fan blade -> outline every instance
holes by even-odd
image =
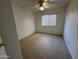
[[[44,0],[44,2],[47,2],[49,0]]]
[[[39,4],[35,4],[37,5],[32,6],[32,10],[37,11],[39,10]]]
[[[43,6],[43,7],[48,9],[50,7],[48,6]]]
[[[43,3],[43,7],[45,8],[49,8],[49,5],[47,3]]]
[[[47,1],[46,3],[43,3],[43,7],[48,8],[52,7],[51,6],[51,3],[50,5]]]

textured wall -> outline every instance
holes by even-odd
[[[78,3],[78,0],[71,0],[69,5],[67,11],[65,22],[64,36],[64,39],[66,43],[71,54],[73,58],[74,59],[78,59],[78,53],[77,55],[78,51],[78,5],[77,7]]]
[[[16,4],[14,3],[16,2],[12,2],[12,7],[14,15],[14,20],[15,18],[16,27],[19,40],[20,39],[21,39],[35,32],[35,20],[34,13],[30,10],[27,8],[23,8],[20,6]]]

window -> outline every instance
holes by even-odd
[[[43,15],[42,18],[42,26],[56,26],[56,21],[57,15],[55,14],[51,14],[53,15]]]

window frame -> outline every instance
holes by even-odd
[[[53,14],[43,14],[41,17],[41,26],[44,27],[56,27],[57,25],[58,14],[57,13],[53,13]],[[45,15],[51,15],[55,14],[56,14],[56,25],[55,26],[51,25],[46,26],[48,25],[42,25],[42,16]]]

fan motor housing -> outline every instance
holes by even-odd
[[[38,2],[40,6],[43,6],[44,0],[39,0],[39,2]]]

